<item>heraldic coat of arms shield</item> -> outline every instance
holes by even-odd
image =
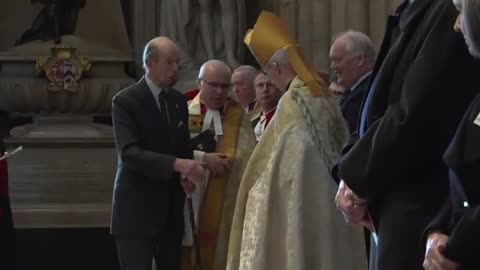
[[[47,57],[40,57],[36,62],[36,68],[38,73],[44,73],[47,78],[50,82],[49,90],[53,92],[62,91],[66,91],[74,93],[78,90],[78,82],[82,75],[91,68],[91,63],[86,58],[75,56],[76,49],[71,47],[53,47],[51,50],[51,56]]]

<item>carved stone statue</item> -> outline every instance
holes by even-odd
[[[242,40],[246,30],[245,16],[246,16],[245,0],[161,0],[161,2],[157,7],[157,19],[161,28],[158,34],[167,36],[178,42],[180,48],[198,64],[210,59],[219,58],[224,60],[232,67],[237,67],[239,64],[239,59],[243,58],[244,48]]]
[[[17,46],[35,40],[44,40],[42,41],[54,40],[56,44],[61,44],[61,36],[66,35],[73,34],[75,29],[79,11],[80,9],[84,8],[86,0],[31,0],[32,4],[38,2],[44,5],[44,7],[40,12],[33,22],[31,28],[25,31],[15,45]]]
[[[212,59],[216,58],[215,47],[215,34],[212,30],[214,29],[214,20],[211,18],[215,18],[215,4],[219,3],[221,19],[221,28],[220,30],[223,35],[224,46],[226,62],[232,67],[236,67],[240,65],[239,61],[237,59],[238,52],[237,47],[242,41],[243,33],[240,31],[245,28],[245,0],[198,0],[200,5],[200,31],[207,54],[208,59]]]

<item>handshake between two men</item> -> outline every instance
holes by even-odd
[[[180,174],[180,178],[181,184],[185,193],[189,194],[194,192],[197,186],[200,186],[204,184],[207,178],[207,170],[215,176],[220,176],[224,175],[229,172],[231,166],[231,162],[227,155],[220,153],[205,153],[202,161],[197,160],[183,159],[176,159],[174,165],[174,170]]]

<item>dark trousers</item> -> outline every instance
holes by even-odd
[[[154,258],[157,265],[157,269],[168,270],[180,270],[181,258],[182,234],[169,232],[157,237],[145,237],[147,238],[117,236],[116,241],[119,259],[122,270],[152,270],[152,262]]]
[[[370,239],[368,239],[369,243],[370,243],[369,246],[369,270],[376,270],[377,260],[377,244],[375,241],[373,234],[370,234]]]
[[[362,228],[364,229],[364,237],[366,249],[366,253],[367,261],[370,265],[370,259],[371,241],[371,235],[370,231],[366,228]]]
[[[433,218],[439,207],[431,206],[422,206],[417,203],[397,202],[385,202],[382,208],[379,212],[378,243],[375,249],[376,254],[374,262],[370,261],[370,266],[375,264],[376,268],[369,269],[384,270],[424,270],[423,263],[425,252],[424,231],[428,224]]]

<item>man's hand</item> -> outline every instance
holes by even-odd
[[[207,168],[211,171],[213,175],[217,176],[221,176],[226,174],[230,169],[231,165],[227,155],[220,153],[206,153],[203,159],[203,160],[206,164]]]
[[[371,218],[367,210],[366,213],[364,217],[360,222],[361,225],[365,227],[372,232],[375,232],[375,229]]]
[[[186,179],[191,182],[195,184],[200,184],[204,182],[206,178],[206,172],[205,163],[200,161],[185,159],[176,159],[174,163],[174,170],[181,174],[181,179]]]
[[[186,194],[190,194],[194,192],[196,188],[195,184],[190,181],[183,175],[181,175],[180,180],[180,182],[184,191]]]
[[[353,192],[345,183],[343,180],[340,183],[335,199],[337,207],[342,213],[346,221],[353,224],[361,224],[365,226],[373,227],[368,216],[367,209],[367,201],[363,199],[358,198]]]
[[[445,257],[444,253],[448,238],[448,236],[440,233],[435,232],[430,234],[427,241],[426,248],[425,258],[423,264],[424,269],[429,270],[456,270],[460,269],[460,265],[450,260]]]

